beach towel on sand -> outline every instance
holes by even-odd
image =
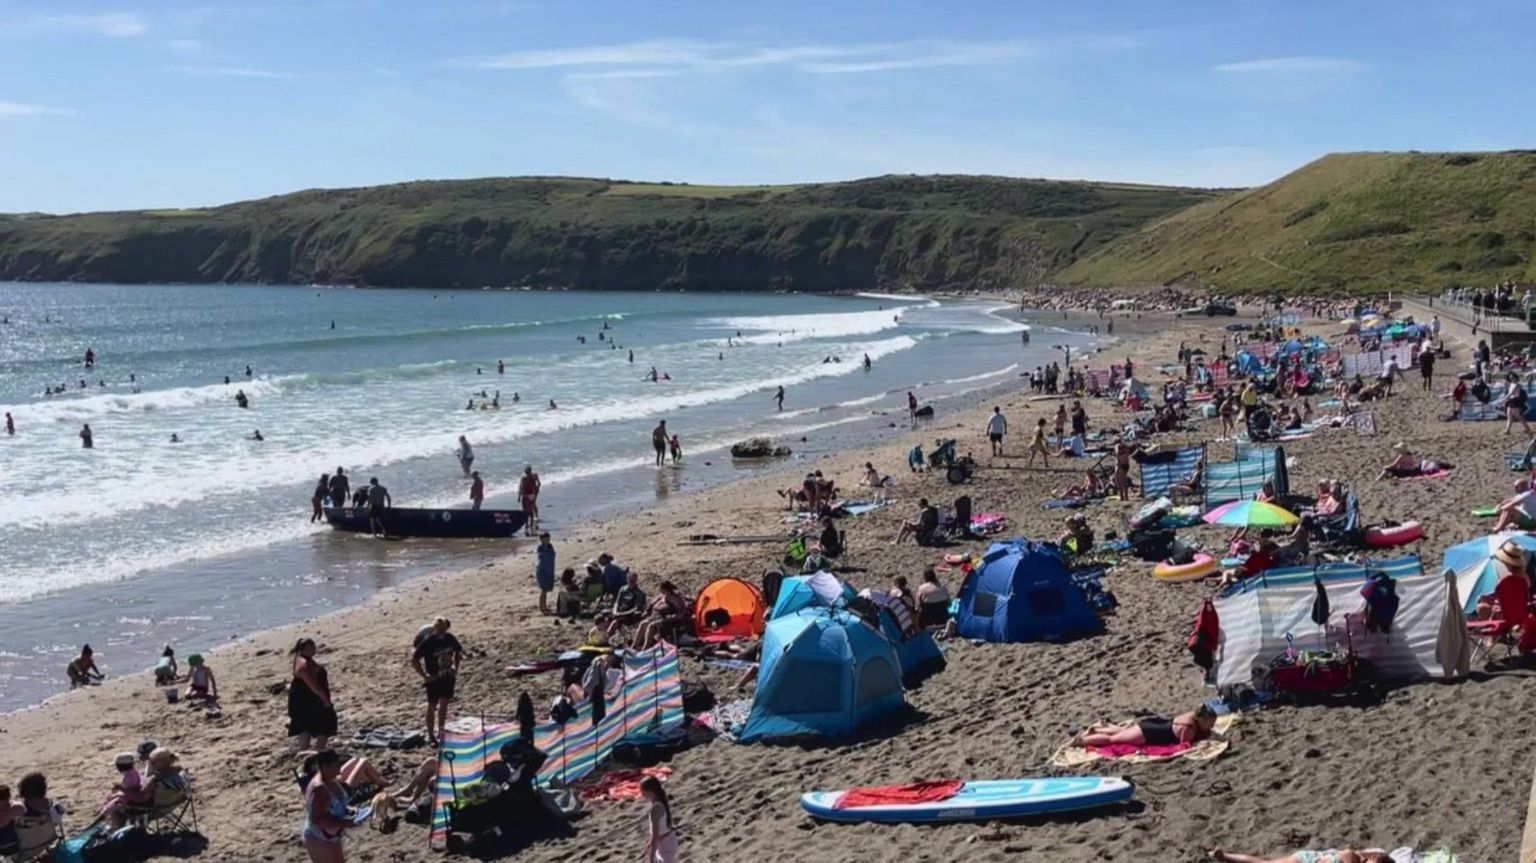
[[[1086,747],[1070,742],[1058,750],[1050,760],[1051,766],[1069,768],[1082,766],[1102,760],[1112,760],[1133,763],[1147,763],[1172,760],[1180,758],[1191,761],[1206,761],[1216,759],[1230,747],[1229,731],[1239,718],[1235,713],[1217,717],[1211,737],[1193,744],[1184,743],[1166,746],[1126,746]]]
[[[1444,478],[1452,474],[1452,470],[1443,468],[1438,470],[1426,473],[1421,473],[1410,476],[1398,477],[1398,479],[1409,480],[1424,480]]]
[[[610,771],[589,782],[585,781],[579,783],[576,789],[581,799],[588,801],[602,800],[619,801],[635,801],[640,799],[640,782],[647,777],[654,777],[661,781],[666,781],[674,771],[668,767],[649,767],[640,769]]]

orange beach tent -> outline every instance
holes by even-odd
[[[753,585],[732,576],[713,580],[698,593],[694,606],[695,634],[702,641],[726,641],[738,638],[759,638],[764,630],[765,607],[761,592]],[[729,622],[725,622],[721,610],[729,615]]]

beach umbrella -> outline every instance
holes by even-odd
[[[1446,606],[1438,633],[1436,645],[1436,659],[1441,665],[1445,677],[1468,675],[1470,668],[1471,641],[1467,628],[1467,619],[1459,596],[1457,574],[1453,569],[1446,568],[1443,573],[1446,584]]]
[[[1223,505],[1212,510],[1202,518],[1208,524],[1242,527],[1284,527],[1293,525],[1299,521],[1298,517],[1283,508],[1270,503],[1251,500],[1244,500]]]
[[[1507,543],[1527,554],[1536,554],[1536,537],[1521,533],[1507,532],[1486,536],[1448,548],[1443,555],[1442,566],[1456,573],[1459,585],[1463,586],[1463,611],[1470,612],[1474,609],[1478,598],[1492,593],[1499,579],[1510,572],[1512,565],[1520,565],[1508,550],[1500,557]]]

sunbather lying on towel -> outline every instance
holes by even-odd
[[[1394,863],[1386,850],[1374,849],[1359,851],[1351,849],[1322,851],[1300,850],[1283,857],[1271,858],[1225,852],[1220,849],[1213,849],[1210,853],[1211,859],[1223,863]]]
[[[1102,725],[1090,727],[1077,738],[1077,743],[1083,747],[1126,745],[1141,747],[1150,746],[1172,746],[1195,743],[1210,737],[1217,717],[1210,708],[1203,704],[1194,710],[1180,715],[1171,720],[1158,717],[1144,717],[1129,725]]]
[[[1448,462],[1426,458],[1421,460],[1412,453],[1405,443],[1399,442],[1392,447],[1396,454],[1392,461],[1386,464],[1378,478],[1405,478],[1437,473],[1450,469],[1454,466]]]
[[[1080,499],[1092,497],[1101,497],[1104,493],[1104,488],[1097,475],[1094,471],[1090,470],[1085,473],[1084,483],[1071,485],[1058,493],[1058,497],[1064,499]]]

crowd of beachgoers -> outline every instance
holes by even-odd
[[[491,849],[519,834],[524,859],[637,854],[647,861],[833,856],[853,844],[882,849],[874,859],[957,854],[1072,860],[1161,857],[1308,863],[1505,859],[1517,844],[1531,744],[1502,739],[1496,719],[1536,706],[1520,678],[1496,673],[1522,656],[1534,541],[1489,544],[1501,589],[1475,597],[1462,644],[1493,674],[1454,688],[1402,685],[1361,711],[1255,694],[1255,685],[1213,687],[1200,613],[1209,600],[1288,564],[1361,564],[1399,558],[1410,541],[1423,559],[1482,535],[1536,527],[1530,449],[1503,440],[1526,421],[1521,359],[1444,341],[1433,323],[1394,316],[1384,301],[1315,300],[1218,316],[1173,314],[1226,300],[1166,287],[1117,306],[1114,290],[1027,293],[1025,307],[1101,313],[1118,322],[1119,342],[959,416],[919,420],[915,406],[891,414],[911,431],[816,461],[759,476],[526,546],[485,568],[409,587],[384,601],[241,643],[180,668],[170,648],[153,674],[106,684],[86,652],[68,670],[82,692],[13,718],[8,733],[37,747],[7,746],[0,768],[25,770],[16,804],[0,798],[0,845],[97,848],[172,829],[202,829],[219,859],[374,859],[425,856],[429,831],[450,849]],[[946,669],[901,694],[911,716],[803,747],[730,744],[731,709],[756,711],[773,590],[798,575],[827,572],[851,598],[825,600],[897,647],[923,637],[941,645]],[[1107,808],[1102,817],[931,828],[869,823],[826,830],[797,810],[798,793],[831,786],[914,794],[910,779],[1039,776],[1094,772],[1138,778],[1138,807]],[[595,763],[569,794],[549,791],[543,766],[568,755],[531,746],[494,749],[484,773],[467,780],[442,759],[459,720],[499,716],[526,728],[590,721],[595,705],[624,692],[631,658],[677,649],[689,733],[632,745],[623,769]],[[1093,571],[1101,633],[1061,643],[1001,643],[966,629],[990,542],[1030,536],[1075,572]],[[1289,481],[1270,474],[1215,515],[1204,506],[1218,451],[1282,444]],[[752,584],[764,606],[742,632],[697,603],[723,575]],[[1197,446],[1202,455],[1151,493],[1148,465]],[[1483,423],[1446,404],[1457,388],[1488,381]],[[1471,786],[1504,791],[1473,824],[1459,807]],[[1420,531],[1395,547],[1365,542],[1367,528],[1396,539],[1410,519]],[[1482,729],[1451,748],[1444,727]],[[445,782],[456,816],[439,832]],[[631,818],[612,801],[643,801]],[[193,786],[176,753],[195,763]],[[1220,850],[1251,845],[1267,857]],[[1527,452],[1511,470],[1504,450]]]

